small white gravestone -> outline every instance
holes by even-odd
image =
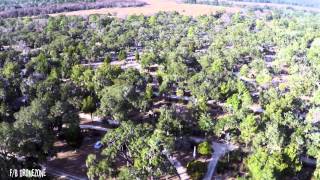
[[[195,160],[196,156],[196,146],[194,146],[193,157]]]

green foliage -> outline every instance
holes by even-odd
[[[240,107],[241,102],[240,101],[238,97],[238,94],[233,94],[232,96],[227,99],[226,103],[230,105],[231,105],[231,106],[235,111],[239,109]]]
[[[1,19],[0,48],[0,141],[1,151],[41,160],[51,153],[52,144],[58,134],[64,129],[67,141],[74,146],[78,145],[79,135],[79,109],[92,114],[97,107],[99,115],[121,121],[119,127],[107,133],[101,158],[88,157],[88,174],[90,178],[108,179],[113,178],[128,179],[158,177],[169,173],[167,157],[173,149],[173,142],[183,136],[195,133],[213,133],[217,139],[224,138],[240,145],[245,143],[250,154],[246,162],[247,169],[252,179],[283,179],[301,176],[301,165],[299,157],[307,155],[315,158],[320,150],[320,136],[318,132],[317,114],[319,107],[319,88],[317,83],[320,76],[319,53],[319,15],[289,10],[274,10],[253,9],[246,13],[237,13],[233,15],[218,13],[212,16],[194,17],[162,12],[150,17],[133,15],[123,19],[100,15],[92,15],[88,17],[70,16]],[[126,59],[127,54],[134,54],[143,69],[125,68],[109,63],[114,55],[118,55],[120,60]],[[179,96],[191,96],[187,107],[178,102],[169,100],[174,93]],[[11,158],[0,154],[0,163],[4,163],[3,167],[11,167]],[[114,166],[120,161],[129,164],[118,174],[119,167]],[[157,64],[156,78],[149,67]],[[259,106],[265,111],[252,113],[255,106]],[[212,151],[204,148],[205,154]],[[102,65],[92,64],[103,61]]]
[[[127,54],[125,50],[120,50],[119,54],[118,55],[118,59],[121,60],[125,60],[127,58]]]
[[[308,134],[307,137],[309,139],[307,149],[308,149],[307,152],[308,155],[315,157],[317,156],[320,149],[320,140],[319,142],[320,134],[318,133],[312,132]]]
[[[247,116],[240,124],[239,130],[241,131],[241,134],[240,138],[247,144],[251,142],[253,137],[254,137],[258,129],[258,126],[255,117],[251,114]]]
[[[284,163],[284,160],[281,154],[276,152],[274,153],[269,153],[265,150],[261,148],[257,149],[255,153],[248,157],[246,163],[251,176],[254,179],[262,179],[260,180],[266,179],[264,180],[276,179],[280,178],[281,173],[288,167],[288,165]]]
[[[200,110],[206,112],[208,110],[207,99],[206,97],[199,97],[197,104]]]
[[[190,27],[188,30],[188,32],[187,37],[192,38],[194,37],[195,31],[194,33],[195,29],[194,27]]]
[[[83,98],[82,105],[82,110],[83,112],[92,114],[96,109],[96,104],[94,98],[90,96],[87,96],[84,100]]]
[[[103,65],[96,70],[92,80],[93,82],[94,87],[95,91],[98,95],[101,95],[102,90],[107,86],[110,86],[114,84],[114,82],[123,71],[122,70],[119,66],[113,66],[108,63],[104,63]]]
[[[181,97],[184,96],[184,91],[181,89],[177,89],[176,91],[176,95]]]
[[[213,73],[219,73],[223,71],[223,63],[220,59],[216,59],[212,64],[212,68],[211,69]]]
[[[212,154],[212,148],[209,142],[205,141],[206,142],[203,142],[199,144],[197,150],[198,148],[198,152],[200,155],[209,156]]]
[[[225,96],[228,96],[230,92],[231,93],[232,92],[234,84],[234,82],[229,80],[228,82],[223,82],[220,87],[221,94]]]
[[[41,73],[48,74],[50,70],[50,66],[49,62],[44,53],[40,53],[37,57],[32,60],[32,63],[36,64],[34,66],[34,67],[37,72]]]
[[[80,65],[74,65],[71,72],[71,78],[74,82],[80,86],[84,87],[88,90],[92,91],[94,89],[94,85],[95,85],[93,82],[94,72],[93,70],[89,68],[85,68],[84,66]]]
[[[287,170],[287,174],[290,176],[294,176],[297,172],[301,171],[302,167],[302,162],[301,162],[299,157],[300,153],[299,145],[294,143],[292,143],[288,145],[284,150],[285,155],[284,156],[288,159],[285,159],[287,163],[289,166],[289,170]]]
[[[110,177],[114,177],[115,176],[115,172],[114,167],[115,169],[115,164],[106,160],[101,161],[99,162],[94,154],[89,154],[86,160],[86,167],[88,168],[87,175],[90,178],[88,179],[93,179],[96,177],[98,177],[100,179],[106,179]]]
[[[157,126],[157,130],[158,129],[166,133],[167,135],[172,134],[179,134],[182,128],[181,120],[177,118],[172,110],[163,108],[161,109],[160,110],[160,116],[158,120]]]
[[[141,63],[142,67],[146,68],[147,67],[148,67],[154,63],[155,61],[156,63],[156,57],[154,53],[146,52],[148,53],[143,53],[141,59]]]
[[[320,105],[320,90],[318,90],[314,93],[313,100],[316,105]]]
[[[1,72],[1,73],[5,78],[14,80],[14,78],[18,78],[20,68],[19,70],[19,68],[18,64],[14,62],[9,62],[5,64]]]
[[[157,22],[156,16],[153,16],[149,17],[148,22],[150,27],[151,26],[155,26]]]
[[[219,158],[218,164],[217,164],[215,173],[220,174],[230,173],[228,174],[233,177],[235,176],[238,176],[238,172],[243,170],[243,161],[246,156],[246,152],[245,154],[241,149],[237,149],[232,151],[231,151],[226,154],[222,157]],[[243,177],[244,179],[246,178],[244,177]]]
[[[307,56],[309,61],[311,61],[311,63],[319,64],[318,63],[320,57],[320,53],[319,49],[320,45],[320,39],[318,38],[316,38],[312,43],[312,44],[309,50],[308,51]]]
[[[112,164],[117,158],[121,158],[128,163],[128,171],[131,173],[123,172],[121,174],[122,178],[126,179],[128,174],[135,177],[144,178],[142,179],[152,176],[157,177],[172,172],[172,165],[168,160],[164,152],[171,149],[173,144],[173,138],[162,133],[156,130],[152,132],[150,126],[136,125],[129,121],[127,122],[123,122],[120,127],[107,133],[102,140],[105,147],[102,153],[102,159],[98,161],[96,160],[95,155],[89,155],[86,164],[89,170],[87,175],[92,179],[95,177],[106,177],[104,178],[112,177],[110,171],[115,169]],[[104,166],[100,165],[104,162]]]
[[[272,77],[271,77],[269,72],[267,70],[263,70],[263,71],[258,74],[257,73],[256,81],[261,85],[266,85],[264,84],[270,83],[270,82],[272,79]]]
[[[194,161],[190,161],[187,165],[187,172],[191,177],[191,178],[195,180],[199,180],[203,178],[207,170],[207,164],[203,162],[199,161],[198,161],[192,160]]]
[[[316,168],[313,174],[313,178],[316,180],[319,180],[320,178],[320,166],[319,159],[319,155],[317,155],[317,163]]]
[[[30,106],[22,108],[15,116],[16,120],[13,125],[14,137],[18,137],[16,139],[12,139],[12,145],[13,151],[20,155],[24,155],[28,157],[32,157],[36,158],[40,160],[44,160],[46,152],[48,153],[53,144],[54,137],[53,134],[53,130],[50,126],[50,120],[48,114],[48,103],[42,100],[38,99],[34,100]]]
[[[112,59],[110,55],[111,54],[107,54],[107,55],[104,59],[104,63],[108,64],[111,63]]]
[[[243,65],[240,70],[240,75],[246,77],[247,77],[248,73],[249,73],[249,69],[248,65]]]
[[[91,69],[87,69],[83,72],[83,76],[81,78],[81,83],[82,81],[84,85],[88,90],[92,90],[94,89],[94,85],[92,80],[94,75],[94,71]]]
[[[145,97],[147,100],[151,100],[153,95],[153,91],[152,86],[151,84],[148,84],[146,88]]]
[[[200,116],[198,123],[199,126],[201,130],[208,132],[212,130],[213,128],[213,120],[210,115],[211,114],[204,113],[203,112]]]
[[[130,173],[130,169],[126,168],[121,168],[119,174],[118,173],[117,179],[122,180],[130,180],[134,178],[136,178]]]
[[[81,65],[76,65],[72,67],[71,78],[72,80],[79,84],[83,83],[81,82],[81,78],[83,74],[84,70],[85,72],[85,67]]]
[[[140,61],[140,55],[138,51],[136,51],[135,54],[135,59],[136,61]]]
[[[130,69],[126,71],[118,77],[117,81],[112,86],[108,86],[103,89],[101,93],[102,96],[101,99],[100,111],[104,116],[111,115],[118,120],[124,120],[130,112],[141,109],[146,109],[148,106],[148,102],[145,98],[145,92],[147,84],[144,78],[138,71]]]
[[[83,139],[83,135],[81,134],[81,130],[79,126],[75,124],[71,124],[69,127],[64,130],[64,135],[66,139],[67,144],[74,148],[79,148],[81,146]]]
[[[170,60],[167,67],[167,75],[170,80],[177,81],[183,81],[187,79],[190,74],[188,74],[188,66],[185,64],[179,61],[174,61],[174,59],[170,59]],[[174,58],[173,56],[172,58]]]

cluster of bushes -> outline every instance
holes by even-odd
[[[206,156],[210,156],[212,153],[212,148],[210,144],[210,142],[209,144],[206,140],[205,142],[203,142],[198,145],[198,153],[201,155]]]
[[[71,2],[63,4],[57,4],[55,3],[42,5],[40,6],[30,6],[18,8],[16,8],[0,11],[0,17],[2,18],[6,18],[19,17],[26,16],[43,15],[55,13],[74,11],[80,10],[93,9],[107,8],[114,7],[130,7],[141,6],[145,5],[145,2],[142,2],[138,0],[132,0],[134,1],[126,0],[102,0],[98,1],[93,1],[75,2]]]
[[[199,180],[203,178],[207,170],[207,163],[205,163],[200,161],[192,160],[194,161],[190,161],[187,165],[187,171],[188,175],[190,175],[193,180]]]
[[[247,155],[243,152],[239,150],[234,150],[236,151],[227,152],[229,153],[219,159],[217,166],[217,170],[216,170],[218,174],[224,174],[229,172],[234,173],[233,176],[235,177],[240,175],[240,176],[242,175],[238,173],[246,171],[244,169],[243,158]]]
[[[70,127],[64,129],[64,137],[66,141],[71,147],[76,148],[80,148],[80,147],[82,144],[83,138],[84,138],[82,133],[80,127],[75,125],[71,125]]]

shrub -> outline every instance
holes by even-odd
[[[198,145],[198,152],[200,155],[209,156],[211,155],[212,151],[212,149],[210,145],[207,141],[203,142]]]
[[[122,50],[121,49],[118,55],[118,59],[121,60],[125,60],[127,58],[127,54],[126,51]]]
[[[86,113],[90,113],[91,115],[91,121],[92,119],[92,114],[96,109],[96,105],[93,98],[94,97],[88,96],[84,99],[83,98],[82,105],[82,111]]]
[[[83,139],[83,135],[82,135],[80,127],[76,125],[70,125],[70,127],[65,129],[64,130],[64,135],[66,139],[67,144],[74,148],[79,148],[81,146]]]
[[[198,180],[202,179],[205,174],[207,170],[207,164],[203,162],[199,161],[191,160],[193,161],[190,161],[187,165],[187,172],[191,177],[194,180]]]
[[[224,156],[219,159],[216,171],[217,173],[222,174],[228,173],[232,172],[234,176],[236,176],[238,171],[239,173],[243,167],[243,157],[244,157],[248,156],[240,150],[236,150],[231,152],[230,152]]]
[[[112,59],[110,55],[109,54],[105,57],[104,62],[104,63],[109,64],[111,63]]]

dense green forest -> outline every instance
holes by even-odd
[[[86,164],[88,170],[87,174],[90,179],[115,177],[122,179],[161,177],[168,174],[174,174],[175,170],[168,160],[168,154],[179,151],[192,151],[193,145],[186,139],[190,136],[226,142],[239,146],[239,150],[219,162],[218,173],[246,179],[320,179],[320,164],[306,165],[302,159],[309,158],[315,160],[320,158],[320,135],[319,131],[320,115],[320,91],[319,87],[320,67],[320,15],[304,12],[297,12],[289,10],[264,11],[230,14],[219,12],[213,15],[202,16],[195,18],[172,13],[159,13],[153,16],[130,16],[124,19],[114,17],[94,15],[83,17],[70,16],[0,19],[0,179],[7,179],[9,175],[7,169],[21,167],[37,167],[55,154],[52,150],[53,144],[57,139],[64,139],[72,148],[80,148],[83,137],[79,127],[79,113],[84,112],[119,121],[119,125],[106,133],[102,139],[103,149],[99,155],[89,155]],[[200,172],[206,166],[196,161],[191,161],[188,166],[188,171],[195,180],[203,177]],[[199,146],[199,154],[208,155],[208,143],[204,143]],[[119,161],[126,163],[119,167]],[[136,64],[128,68],[127,64]],[[189,168],[193,165],[200,168]]]

